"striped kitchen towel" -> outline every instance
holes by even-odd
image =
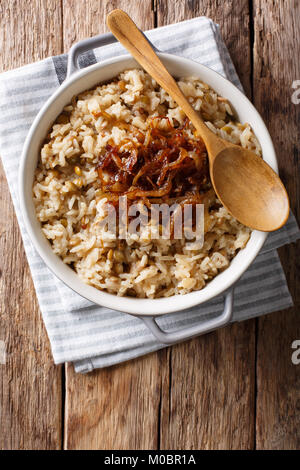
[[[122,362],[164,347],[157,342],[141,320],[126,314],[97,306],[75,294],[51,273],[35,251],[24,228],[19,206],[17,180],[19,162],[24,140],[34,118],[42,105],[63,81],[66,75],[67,55],[62,55],[4,73],[0,76],[0,151],[2,159],[23,239],[42,314],[50,340],[55,363],[74,361],[76,371],[84,372]],[[261,253],[236,286],[235,292],[234,321],[239,321],[283,309],[293,305],[276,249],[281,246],[299,239],[299,229],[292,214],[284,228],[269,236]],[[202,17],[149,31],[145,33],[159,50],[184,56],[204,64],[230,79],[237,86],[241,86],[227,50],[221,38],[218,27],[209,19]],[[222,295],[205,304],[186,311],[163,316],[158,320],[162,327],[171,331],[180,327],[195,325],[203,319],[220,313],[223,307]],[[124,54],[124,48],[118,43],[100,48],[84,55],[81,60],[82,67],[110,57]]]

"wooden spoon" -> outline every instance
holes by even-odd
[[[276,230],[285,224],[289,214],[289,201],[285,188],[277,175],[265,161],[250,151],[221,139],[208,128],[200,116],[189,103],[174,80],[168,72],[152,48],[150,44],[128,15],[120,9],[115,9],[107,17],[107,24],[114,35],[138,62],[177,103],[188,117],[205,143],[208,154],[211,180],[216,193],[221,202],[234,217],[245,225],[255,229],[268,232]]]

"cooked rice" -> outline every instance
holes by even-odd
[[[166,297],[201,289],[220,272],[227,268],[238,251],[246,246],[250,235],[250,230],[235,220],[220,204],[205,210],[205,234],[203,247],[199,248],[199,244],[186,239],[150,239],[148,227],[138,236],[133,234],[125,241],[118,240],[116,235],[103,230],[99,233],[99,222],[104,216],[105,193],[101,191],[96,166],[108,143],[113,141],[117,146],[126,138],[136,141],[137,131],[145,132],[147,128],[147,118],[157,116],[167,116],[173,126],[183,125],[186,116],[170,96],[144,71],[135,69],[122,72],[117,79],[80,94],[64,110],[52,127],[42,148],[33,186],[33,194],[37,217],[41,223],[43,232],[51,244],[52,250],[77,272],[83,281],[99,289],[121,296],[127,295],[143,298]],[[224,139],[252,150],[261,156],[261,148],[249,125],[238,123],[227,100],[219,96],[206,84],[195,78],[184,78],[179,80],[178,84],[195,109],[200,112],[209,127]],[[191,123],[188,127],[191,139],[195,139]]]

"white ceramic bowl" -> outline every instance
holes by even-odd
[[[54,254],[49,243],[42,233],[40,225],[36,217],[32,194],[32,185],[41,145],[50,127],[65,105],[69,103],[73,96],[93,87],[100,82],[112,79],[122,71],[126,69],[138,66],[134,59],[126,55],[98,63],[81,70],[66,80],[44,105],[33,122],[25,142],[22,155],[19,178],[20,202],[26,228],[35,247],[41,257],[54,274],[77,293],[95,303],[109,308],[137,315],[154,316],[186,309],[209,300],[230,288],[240,277],[253,261],[259,252],[268,234],[254,230],[246,247],[238,253],[226,270],[218,275],[201,290],[184,295],[178,295],[167,298],[155,299],[138,299],[126,297],[120,297],[104,292],[85,284],[73,270],[65,264],[58,256]],[[195,76],[207,83],[222,96],[228,98],[237,113],[240,122],[249,122],[262,147],[264,160],[277,172],[277,161],[273,145],[267,129],[261,117],[249,100],[232,84],[217,73],[206,67],[190,60],[168,54],[159,53],[159,56],[171,74],[176,77]]]

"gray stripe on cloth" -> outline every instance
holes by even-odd
[[[67,73],[67,54],[62,54],[64,55],[55,56],[52,58],[55,69],[59,83],[60,84],[62,84],[66,77]]]
[[[52,58],[53,62],[56,72],[58,80],[61,85],[64,80],[65,80],[67,73],[67,60],[68,56],[67,54],[63,54],[63,55],[56,56]],[[95,56],[93,51],[89,51],[79,56],[78,62],[79,68],[84,68],[90,65],[97,63]]]

